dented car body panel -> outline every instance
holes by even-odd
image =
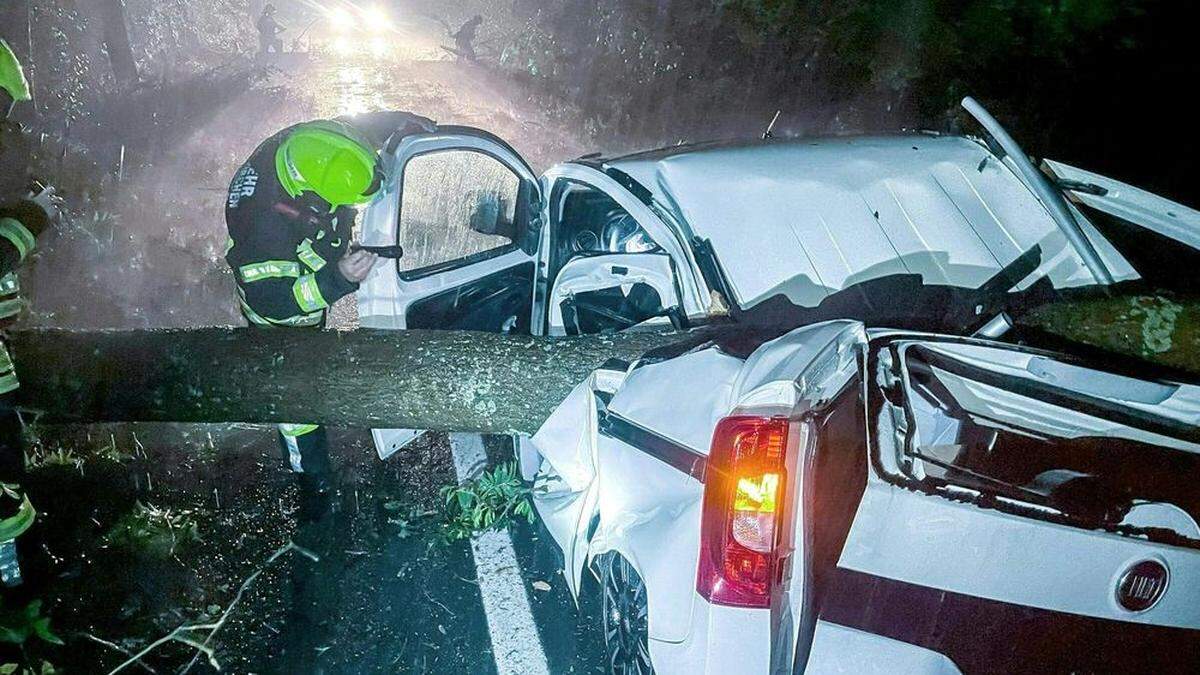
[[[985,145],[963,137],[916,135],[887,137],[860,137],[672,151],[612,162],[613,166],[632,176],[689,227],[689,234],[711,240],[740,305],[748,307],[779,293],[800,306],[814,306],[833,293],[863,281],[893,274],[920,274],[928,283],[976,287],[1029,248],[1040,244],[1047,255],[1044,268],[1056,285],[1066,287],[1093,284],[1093,279],[1045,209],[1003,162],[994,159]],[[1101,251],[1120,279],[1131,274],[1111,249]]]
[[[408,191],[405,163],[427,151],[482,153],[510,169],[516,189],[493,200],[483,226],[464,222],[461,242],[485,234],[463,257],[416,270],[377,267],[358,293],[362,325],[385,328],[436,327],[553,335],[710,325],[675,349],[659,350],[634,363],[610,363],[577,386],[532,438],[517,439],[522,474],[535,483],[534,504],[563,558],[567,585],[578,596],[597,560],[614,553],[629,562],[645,585],[649,652],[657,672],[885,672],[950,673],[982,669],[1088,671],[1146,656],[1170,671],[1179,641],[1195,642],[1200,626],[1195,600],[1200,564],[1196,487],[1170,477],[1197,457],[1200,388],[1159,374],[1126,372],[1059,353],[963,336],[1007,308],[996,299],[1094,286],[1097,278],[1064,233],[1065,212],[1117,282],[1154,277],[1156,265],[1094,217],[1118,212],[1180,252],[1197,247],[1194,210],[1052,161],[1045,168],[1069,198],[1056,220],[1007,159],[972,138],[923,134],[685,146],[611,159],[592,157],[557,165],[536,179],[509,147],[488,134],[457,129],[404,141],[391,156],[393,182],[368,210],[362,238],[366,244],[398,244]],[[703,511],[714,431],[730,415],[788,420],[778,542],[778,569],[767,608],[728,606],[705,599],[698,589]],[[1047,644],[1041,636],[1061,632],[1102,645],[1088,654]],[[764,332],[754,312],[783,306],[789,323]],[[858,305],[903,309],[872,323]],[[461,198],[433,186],[429,194],[443,202]],[[977,639],[982,629],[997,637],[995,650]]]
[[[573,541],[592,557],[614,550],[637,564],[649,594],[650,649],[661,672],[715,672],[704,659],[714,650],[689,651],[680,645],[708,638],[710,621],[730,621],[770,635],[769,640],[747,647],[746,659],[771,655],[769,670],[790,671],[799,647],[823,664],[838,647],[821,642],[848,631],[879,630],[878,626],[838,608],[826,617],[809,596],[826,596],[829,574],[849,574],[1063,615],[1109,621],[1113,631],[1123,622],[1194,631],[1200,629],[1200,617],[1194,600],[1200,573],[1200,541],[1195,488],[1178,496],[1190,510],[1160,501],[1162,495],[1122,497],[1125,513],[1110,522],[1086,522],[1071,510],[1059,511],[1044,495],[998,494],[967,482],[927,485],[907,474],[899,481],[900,465],[881,439],[895,437],[893,426],[863,419],[860,447],[865,472],[833,571],[806,568],[828,537],[797,508],[782,598],[768,611],[710,605],[695,592],[695,569],[704,480],[654,444],[675,444],[702,460],[716,422],[730,414],[765,413],[803,419],[819,414],[839,397],[853,397],[861,415],[878,397],[864,393],[875,384],[867,368],[880,367],[870,354],[917,347],[940,351],[992,373],[1049,382],[1120,411],[1145,411],[1182,430],[1200,420],[1200,386],[1149,380],[1084,367],[1071,358],[984,341],[866,329],[855,321],[834,321],[798,329],[761,346],[744,359],[726,354],[714,344],[671,359],[607,374],[609,384],[620,383],[606,407],[571,396],[530,441],[544,473],[594,474],[585,491],[598,490],[597,519],[590,542]],[[1191,440],[1132,425],[1128,417],[1086,419],[1070,408],[1036,409],[1020,419],[1028,396],[997,389],[975,398],[974,419],[987,413],[992,423],[1045,439],[1094,437],[1126,440],[1193,457],[1200,448]],[[1144,558],[1159,561],[1170,570],[1170,583],[1151,609],[1133,613],[1120,605],[1117,586],[1122,573]],[[594,453],[564,447],[561,436],[577,429],[597,429]],[[802,466],[789,499],[801,500],[807,470]],[[941,673],[945,660],[913,658]],[[1069,462],[1056,470],[1082,472]],[[576,560],[571,572],[578,575],[585,568]],[[721,662],[732,647],[724,641]],[[624,427],[603,421],[616,416]]]

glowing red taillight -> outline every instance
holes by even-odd
[[[745,607],[768,607],[778,562],[776,554],[786,476],[785,465],[789,421],[785,418],[736,416],[722,419],[716,427],[707,464],[701,530],[701,547],[697,583],[697,592],[714,604]]]

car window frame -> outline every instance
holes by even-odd
[[[407,157],[396,173],[395,188],[397,196],[395,222],[398,242],[403,208],[405,173],[408,164],[414,159],[427,155],[452,151],[478,153],[495,160],[517,179],[518,185],[514,216],[514,222],[519,223],[529,215],[529,188],[525,179],[497,154],[482,148],[472,147],[448,146],[420,151]],[[522,247],[522,241],[512,240],[506,245],[458,258],[405,271],[400,268],[402,258],[395,260],[395,266],[398,277],[401,281],[410,282],[505,255]],[[527,228],[517,227],[521,235],[528,236]]]
[[[685,233],[681,225],[667,214],[640,201],[624,186],[595,166],[578,161],[556,164],[543,175],[543,207],[549,229],[558,226],[550,213],[557,182],[567,180],[577,182],[607,194],[631,215],[650,236],[675,262],[682,294],[681,299],[684,312],[690,322],[704,322],[710,319],[708,299],[710,292],[698,271],[691,249],[685,243]],[[544,297],[535,300],[535,305],[543,316],[543,320],[548,320],[549,311],[546,305],[549,289],[548,283]],[[546,250],[538,250],[540,264],[548,264],[549,246],[543,246]],[[666,242],[657,235],[661,233],[667,237]],[[545,269],[539,267],[539,276]]]

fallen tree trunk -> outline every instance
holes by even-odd
[[[304,422],[356,427],[387,427],[503,433],[536,431],[556,405],[593,370],[611,359],[634,360],[650,349],[683,339],[677,334],[639,333],[554,339],[451,331],[322,331],[211,328],[194,330],[77,332],[61,330],[32,330],[13,333],[8,340],[20,376],[22,406],[40,412],[46,422]]]
[[[1159,294],[1145,294],[1081,299],[1041,306],[1027,313],[1019,319],[1020,323],[1040,329],[1056,336],[1119,354],[1136,357],[1154,363],[1194,374],[1200,374],[1200,297],[1175,298]]]
[[[631,361],[657,347],[706,339],[701,335],[650,333],[554,338],[446,331],[324,331],[211,328],[167,331],[98,331],[30,330],[13,333],[8,340],[21,382],[22,406],[42,413],[47,422],[306,422],[355,427],[416,428],[494,433],[534,432],[574,386],[610,359]],[[1200,303],[1188,298],[1177,302],[1161,296],[1127,296],[1048,304],[1018,318],[1018,322],[1075,341],[1193,373],[1200,373]]]

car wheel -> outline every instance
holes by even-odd
[[[609,672],[615,675],[649,675],[654,672],[648,649],[648,612],[646,586],[635,569],[625,558],[615,553],[608,553],[599,561],[602,592],[602,605],[601,610]]]

